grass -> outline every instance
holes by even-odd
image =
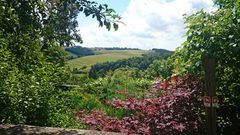
[[[142,55],[143,54],[147,52],[148,51],[142,50],[102,50],[95,51],[96,55],[87,56],[70,60],[67,63],[67,67],[68,65],[71,69],[76,68],[81,68],[85,66],[87,67],[86,70],[89,70],[91,66],[97,63],[101,63],[109,61],[116,61],[122,59],[127,59],[133,57],[141,57]]]

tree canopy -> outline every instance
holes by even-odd
[[[0,123],[20,123],[41,125],[56,126],[62,125],[63,127],[68,125],[66,121],[71,120],[68,114],[70,105],[64,105],[63,99],[60,96],[62,90],[60,86],[64,83],[69,74],[67,70],[62,66],[64,61],[64,54],[60,47],[61,46],[68,46],[74,42],[72,41],[83,42],[77,30],[78,23],[76,19],[77,15],[82,12],[87,16],[92,15],[93,18],[97,18],[97,20],[101,26],[106,26],[110,31],[111,25],[116,31],[118,27],[117,22],[120,18],[115,12],[115,11],[107,6],[86,0],[2,0],[0,3],[0,83]],[[61,120],[65,120],[65,122],[58,121]]]
[[[240,68],[240,32],[240,0],[215,0],[215,5],[218,9],[214,12],[208,13],[201,10],[189,16],[185,16],[185,22],[187,25],[187,31],[186,35],[187,39],[180,48],[179,47],[172,57],[172,62],[175,63],[175,71],[177,74],[182,73],[186,73],[199,74],[203,75],[203,62],[205,58],[211,57],[217,59],[217,94],[221,100],[220,108],[217,110],[218,118],[218,131],[227,134],[236,134],[239,130],[239,119],[240,121],[239,114],[240,107],[239,105],[240,95],[239,91],[240,83]],[[225,110],[229,110],[226,112]]]
[[[27,1],[23,0],[14,1],[16,0],[10,0],[6,1],[1,1],[0,5],[1,7],[1,28],[4,34],[16,32],[14,34],[18,34],[26,32],[33,34],[39,33],[43,41],[47,42],[50,41],[56,41],[60,45],[70,45],[72,40],[79,42],[83,42],[79,34],[77,29],[78,23],[76,18],[80,12],[84,13],[87,16],[92,16],[92,18],[96,18],[99,23],[99,26],[106,26],[107,30],[111,30],[111,24],[116,31],[118,28],[118,24],[120,17],[114,10],[110,8],[105,4],[101,5],[93,1],[83,0],[49,0],[45,1],[31,0]]]

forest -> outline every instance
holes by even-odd
[[[0,124],[22,124],[53,127],[86,129],[119,132],[130,134],[155,134],[162,135],[171,134],[178,135],[206,134],[208,128],[207,125],[205,107],[202,100],[206,92],[204,85],[209,82],[205,82],[204,60],[210,58],[216,60],[216,93],[220,102],[216,110],[216,119],[217,134],[226,135],[235,135],[240,134],[240,35],[240,0],[214,0],[216,11],[210,13],[200,10],[190,15],[184,15],[184,20],[186,25],[185,42],[173,52],[162,49],[152,49],[151,53],[144,53],[142,56],[95,64],[86,72],[81,72],[82,68],[73,70],[68,64],[68,56],[62,47],[71,47],[80,49],[85,54],[77,54],[81,56],[88,55],[96,55],[94,51],[81,47],[74,47],[74,43],[80,43],[84,41],[78,31],[77,14],[82,13],[98,22],[100,27],[110,30],[118,30],[121,17],[117,14],[115,10],[106,5],[87,0],[51,0],[47,1],[29,0],[9,0],[0,2]],[[136,48],[124,48],[131,51],[140,51]],[[117,50],[123,51],[121,47],[107,50]]]
[[[69,52],[76,55],[78,57],[86,56],[90,55],[94,55],[94,54],[93,50],[85,47],[77,46],[73,46],[75,47],[71,47],[65,48],[65,51]],[[73,56],[72,58],[74,58]]]

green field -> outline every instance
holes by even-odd
[[[81,68],[85,66],[87,67],[87,70],[93,65],[97,63],[101,63],[109,61],[114,61],[122,59],[127,59],[133,57],[141,57],[142,55],[143,54],[149,52],[145,50],[99,50],[95,52],[96,54],[97,55],[87,56],[83,57],[74,59],[67,62],[67,67],[68,65],[71,69],[74,68]]]

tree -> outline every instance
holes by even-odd
[[[58,50],[56,46],[68,46],[73,44],[73,41],[80,42],[81,44],[82,40],[77,29],[78,24],[76,18],[79,12],[83,12],[87,16],[92,15],[93,18],[97,18],[98,23],[99,21],[99,26],[106,26],[107,30],[111,30],[111,24],[116,31],[118,28],[118,23],[120,18],[113,9],[109,8],[106,4],[102,5],[95,2],[91,2],[87,0],[52,0],[44,1],[32,0],[28,1],[22,0],[17,1],[13,0],[9,0],[0,2],[1,10],[0,8],[1,14],[0,27],[4,35],[9,35],[15,37],[24,34],[29,34],[34,38],[38,39],[41,45],[41,51],[45,53],[45,55],[52,57],[56,56],[51,54],[56,54],[56,52],[60,52],[56,55],[60,58],[62,57],[62,53]],[[16,46],[12,42],[11,49],[17,51]],[[50,58],[51,62],[57,61],[58,64],[60,60],[51,60]]]
[[[62,85],[69,76],[69,74],[62,65],[64,59],[63,52],[60,48],[61,45],[70,45],[73,40],[80,41],[81,43],[81,39],[77,32],[76,28],[77,26],[76,17],[79,12],[83,12],[87,15],[95,15],[100,24],[107,26],[108,30],[112,24],[116,30],[117,28],[116,20],[120,18],[113,9],[108,8],[107,5],[103,6],[96,3],[85,0],[17,0],[5,0],[0,2],[0,84],[0,123],[21,123],[41,125],[49,125],[49,126],[61,124],[62,123],[52,123],[56,118],[59,112],[66,112],[59,116],[66,118],[67,107],[58,103],[60,94],[62,89],[58,86]],[[106,23],[102,24],[104,20]]]
[[[172,57],[175,67],[177,73],[191,73],[203,75],[203,59],[208,57],[212,57],[216,58],[218,62],[217,67],[217,94],[220,99],[220,106],[217,110],[218,118],[218,132],[225,134],[236,134],[240,132],[239,129],[240,116],[239,112],[240,108],[239,104],[240,96],[239,89],[240,85],[240,81],[239,77],[240,71],[239,69],[240,65],[240,45],[240,32],[239,34],[240,26],[240,4],[238,0],[215,0],[216,5],[218,8],[217,12],[208,13],[201,10],[196,13],[189,16],[185,16],[185,23],[189,25],[187,25],[187,34],[186,32],[187,39],[179,49],[176,52]],[[229,111],[224,111],[227,109]]]
[[[172,67],[173,65],[166,60],[155,60],[150,66],[149,64],[149,68],[147,70],[147,74],[151,76],[152,77],[160,77],[162,79],[169,79],[171,77],[172,73],[172,69],[174,67]]]
[[[61,46],[65,46],[64,45],[68,46],[72,44],[71,40],[74,40],[81,43],[82,41],[81,37],[80,36],[77,32],[76,28],[78,25],[76,18],[78,16],[79,12],[83,12],[86,16],[86,17],[91,16],[92,18],[96,18],[99,23],[100,28],[101,27],[105,25],[108,30],[110,30],[112,25],[115,30],[117,30],[118,26],[117,22],[119,22],[120,16],[118,16],[114,10],[110,8],[105,4],[102,5],[97,3],[93,1],[83,0],[49,0],[46,4],[48,10],[45,12],[46,19],[42,20],[45,25],[45,30],[46,34],[51,37],[48,38],[49,40],[53,38],[57,39],[57,40]]]

